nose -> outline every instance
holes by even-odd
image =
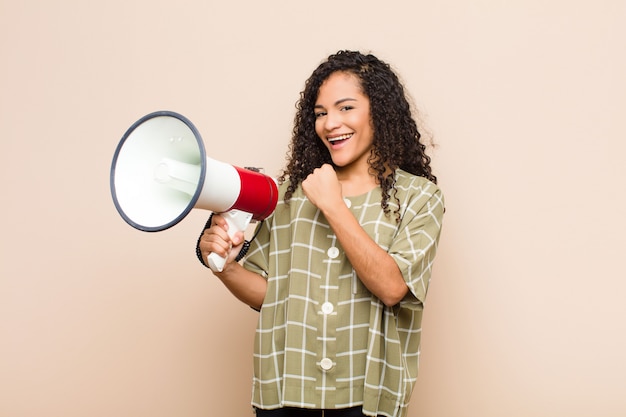
[[[341,119],[341,115],[337,112],[333,111],[329,111],[324,119],[324,127],[327,131],[331,131],[340,127],[342,123]]]

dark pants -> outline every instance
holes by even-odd
[[[306,409],[286,407],[284,408],[273,410],[268,410],[256,409],[256,413],[257,417],[363,417],[362,411],[362,407],[355,407],[344,409],[328,409],[324,410],[316,409]]]

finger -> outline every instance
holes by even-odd
[[[211,226],[218,226],[226,230],[228,229],[228,223],[227,223],[225,218],[219,214],[214,214],[212,217]]]
[[[227,255],[232,245],[231,239],[230,238],[225,230],[218,226],[214,226],[209,229],[206,229],[201,237],[199,246],[202,252],[214,252],[223,257],[223,256]]]

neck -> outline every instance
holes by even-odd
[[[346,196],[357,196],[368,192],[379,185],[375,176],[368,172],[366,173],[344,172],[338,171],[337,175],[342,187],[343,195]]]

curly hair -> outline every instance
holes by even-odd
[[[352,51],[338,51],[318,66],[306,82],[297,104],[292,137],[287,154],[287,165],[277,180],[282,183],[289,179],[289,184],[284,198],[287,203],[302,181],[317,168],[327,163],[333,165],[330,152],[316,134],[314,108],[321,85],[335,72],[343,72],[355,75],[359,79],[363,94],[370,100],[370,116],[374,134],[372,150],[368,162],[372,173],[376,178],[382,189],[382,209],[389,216],[389,200],[395,193],[395,171],[399,168],[415,175],[422,176],[435,183],[438,179],[433,175],[430,165],[430,157],[426,155],[426,146],[419,141],[421,137],[402,83],[390,66],[373,55]],[[399,212],[395,216],[399,221]]]

